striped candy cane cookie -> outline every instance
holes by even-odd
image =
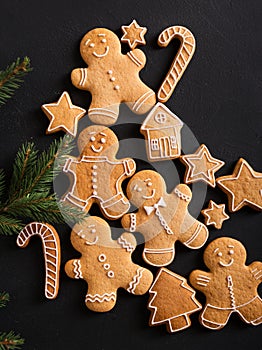
[[[192,33],[186,28],[182,26],[172,26],[162,31],[158,38],[158,45],[161,47],[167,47],[171,40],[175,39],[179,39],[181,43],[180,47],[170,68],[161,86],[158,91],[157,97],[160,102],[167,102],[171,96],[178,82],[182,76],[194,54],[196,44],[195,43],[195,39]]]
[[[49,299],[53,299],[57,296],[59,287],[60,258],[60,240],[58,234],[55,229],[51,225],[44,223],[32,222],[24,227],[24,228],[19,234],[17,238],[17,245],[23,248],[27,246],[31,237],[35,235],[39,235],[42,239],[43,251],[45,259],[45,268],[46,272],[45,283],[45,296]]]

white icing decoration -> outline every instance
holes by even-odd
[[[143,274],[144,268],[140,267],[137,270],[137,271],[131,282],[130,282],[128,287],[127,290],[130,293],[135,294],[135,290],[136,288],[139,284]]]
[[[187,201],[185,202],[190,202],[191,198],[191,197],[186,195],[180,191],[176,188],[175,187],[174,192],[180,199]]]
[[[96,237],[93,242],[92,242],[85,240],[85,244],[88,245],[95,245],[96,244],[98,240],[98,236],[96,236]]]
[[[105,270],[109,270],[110,268],[110,264],[107,263],[103,265],[103,266]]]
[[[74,260],[73,264],[74,268],[74,270],[73,270],[75,274],[75,279],[83,279],[83,277],[81,269],[81,264],[80,260],[76,260],[78,259]]]
[[[114,86],[114,88],[115,90],[119,90],[121,88],[119,87],[121,86],[118,85]]]
[[[102,151],[103,150],[103,146],[101,146],[98,148],[97,148],[93,145],[91,145],[91,148],[93,152],[98,153]]]
[[[230,263],[226,263],[222,261],[219,261],[219,265],[223,267],[228,267],[232,265],[234,261],[233,257],[229,262]]]
[[[149,199],[153,198],[156,192],[156,191],[154,188],[151,193],[151,195],[147,196],[143,195],[145,196],[142,196],[143,198],[147,200],[148,199]]]
[[[143,64],[134,54],[132,51],[131,51],[127,53],[127,56],[139,67]]]
[[[132,213],[130,215],[131,222],[130,223],[130,232],[135,232],[136,230],[136,214]]]
[[[178,53],[177,53],[165,78],[158,91],[157,97],[160,102],[165,102],[169,99],[173,92],[179,80],[182,76],[194,54],[195,50],[195,39],[193,35],[187,28],[180,26],[172,26],[162,31],[158,38],[158,45],[162,47],[166,47],[170,42],[173,38],[178,38],[181,43]],[[186,52],[186,57],[184,56],[183,51]]]
[[[81,73],[81,79],[79,85],[82,86],[85,84],[87,77],[87,72],[85,68],[82,68],[80,69]]]
[[[120,236],[117,241],[120,246],[126,250],[126,251],[131,253],[136,248],[130,244],[132,243],[130,243],[122,236]]]
[[[60,259],[60,244],[59,237],[55,235],[51,228],[45,224],[36,222],[32,222],[26,226],[19,234],[17,238],[17,245],[20,247],[26,247],[29,241],[32,236],[37,235],[41,237],[43,247],[43,251],[45,260],[45,294],[46,298],[50,299],[54,299],[57,295],[59,287],[59,281]],[[47,243],[53,243],[54,248],[48,246]]]
[[[100,254],[98,257],[99,262],[105,262],[106,260],[106,255],[104,254]]]
[[[94,116],[99,115],[111,118],[115,120],[116,120],[118,116],[116,112],[109,109],[101,108],[92,108],[88,110],[88,115],[90,116]]]
[[[132,108],[135,112],[138,112],[139,110],[145,103],[150,97],[154,95],[154,92],[153,91],[149,91],[145,93],[137,100]]]
[[[101,303],[106,301],[108,302],[112,300],[112,301],[116,301],[116,294],[115,292],[111,292],[111,293],[97,294],[91,295],[93,294],[87,294],[85,300],[85,302],[90,302],[92,303],[97,302]]]
[[[96,57],[99,58],[103,58],[104,57],[108,54],[109,50],[109,46],[106,46],[105,51],[103,54],[99,54],[95,52],[91,53]]]
[[[114,278],[114,276],[115,276],[113,271],[111,269],[109,272],[108,270],[107,276],[110,278]]]

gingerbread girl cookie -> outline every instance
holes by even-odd
[[[166,191],[166,187],[164,179],[157,172],[150,170],[145,170],[137,173],[129,182],[127,188],[127,194],[130,201],[138,208],[138,212],[124,215],[122,219],[122,224],[124,228],[132,232],[138,231],[145,237],[145,245],[143,253],[143,257],[146,262],[154,266],[164,266],[169,264],[173,261],[175,254],[174,244],[178,240],[186,246],[192,249],[198,249],[204,245],[208,237],[208,231],[205,225],[198,221],[189,214],[188,207],[192,197],[191,189],[187,185],[179,184],[169,195]]]
[[[237,240],[227,237],[222,237],[211,242],[206,249],[204,253],[204,261],[206,265],[210,270],[209,272],[197,270],[193,271],[190,276],[190,281],[194,288],[204,293],[206,297],[206,305],[200,316],[200,323],[204,326],[210,329],[217,330],[223,328],[227,323],[231,314],[235,312],[247,323],[254,325],[258,325],[262,323],[262,299],[258,296],[257,288],[262,280],[262,262],[257,261],[250,264],[249,266],[245,265],[246,259],[246,251],[243,245]]]
[[[110,228],[108,224],[102,219],[98,217],[90,216],[79,224],[74,225],[71,235],[71,241],[74,248],[82,254],[81,258],[68,261],[65,266],[65,271],[69,277],[77,279],[84,279],[88,284],[88,290],[85,299],[86,306],[91,310],[99,312],[105,312],[110,310],[115,306],[118,288],[123,288],[130,293],[137,295],[141,295],[146,293],[150,287],[154,277],[150,271],[132,262],[131,255],[136,246],[136,241],[133,235],[125,232],[116,240],[112,240]]]
[[[71,185],[69,190],[66,194],[63,199],[71,203],[88,212],[94,202],[98,203],[104,216],[110,219],[118,219],[129,210],[130,205],[121,188],[123,180],[133,175],[137,166],[132,158],[125,158],[119,160],[115,158],[119,146],[117,137],[109,128],[98,125],[94,125],[86,128],[80,133],[78,141],[78,147],[81,154],[78,158],[72,156],[68,157],[64,166],[63,171],[69,175],[71,180]]]
[[[154,91],[144,84],[139,77],[139,71],[145,66],[146,58],[143,52],[139,49],[135,49],[125,54],[121,54],[121,43],[117,36],[110,30],[103,28],[97,28],[88,32],[83,38],[80,45],[80,52],[83,59],[89,68],[79,68],[72,71],[71,78],[73,85],[80,89],[90,91],[92,95],[92,101],[89,109],[88,114],[92,122],[98,124],[111,125],[115,123],[118,117],[120,103],[125,102],[134,113],[143,114],[147,112],[156,102],[156,97]]]

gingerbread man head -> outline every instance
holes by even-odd
[[[78,147],[81,154],[84,155],[97,157],[98,156],[108,156],[113,155],[113,156],[117,153],[118,149],[118,140],[116,136],[113,131],[108,128],[104,126],[93,125],[84,129],[80,134],[78,140]]]
[[[109,225],[104,220],[99,217],[90,216],[80,223],[75,225],[72,231],[71,236],[71,240],[72,244],[75,249],[83,254],[87,252],[90,246],[98,245],[99,246],[110,246],[111,238],[111,231]]]
[[[209,269],[213,271],[219,269],[224,269],[226,270],[235,268],[235,266],[244,265],[246,260],[246,251],[244,246],[238,241],[234,239],[230,238],[225,239],[223,238],[218,238],[210,243],[206,249],[204,253],[204,261],[206,265]]]
[[[97,28],[92,30],[85,34],[80,44],[80,52],[83,59],[88,65],[99,64],[103,59],[103,63],[106,60],[110,60],[114,57],[116,52],[121,53],[121,47],[120,42],[117,36],[111,31],[107,29],[103,28]]]
[[[145,171],[141,171],[132,177],[128,184],[127,189],[127,194],[129,199],[135,206],[140,207],[143,205],[148,206],[153,205],[162,197],[166,190],[165,184],[162,178],[158,173],[154,171],[147,170]]]

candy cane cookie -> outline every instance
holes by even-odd
[[[161,47],[167,47],[170,42],[174,39],[180,39],[180,47],[162,84],[158,91],[157,97],[160,102],[167,102],[171,96],[178,82],[181,78],[194,54],[196,45],[194,36],[188,29],[182,26],[173,26],[169,27],[162,31],[158,38],[158,45]]]
[[[45,259],[45,269],[46,273],[45,282],[45,296],[49,299],[53,299],[57,296],[59,288],[60,258],[61,260],[60,251],[60,240],[58,234],[55,229],[50,224],[44,223],[32,222],[24,227],[24,228],[19,234],[16,241],[18,246],[24,248],[28,245],[30,238],[35,235],[39,235],[42,239],[43,251]]]

